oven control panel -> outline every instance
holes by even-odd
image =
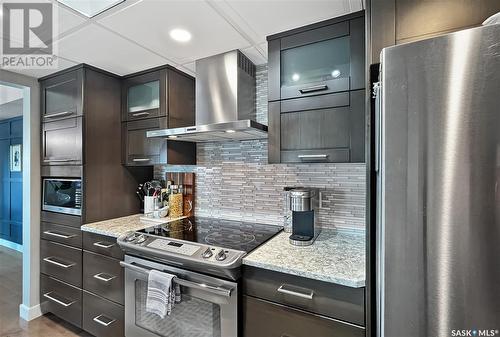
[[[135,251],[148,254],[153,254],[154,256],[167,258],[171,261],[175,261],[183,263],[188,263],[190,262],[205,265],[224,267],[231,267],[241,265],[241,260],[246,254],[242,251],[229,249],[176,239],[160,237],[145,233],[133,232],[118,238],[118,242],[122,249],[129,252]]]
[[[186,243],[182,243],[168,240],[164,239],[154,239],[153,241],[147,244],[147,247],[155,249],[159,249],[165,251],[173,252],[179,254],[188,256],[192,256],[201,248],[198,246]]]

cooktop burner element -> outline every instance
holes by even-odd
[[[282,227],[255,223],[198,217],[191,217],[164,224],[152,226],[136,232],[130,232],[118,238],[118,244],[127,254],[139,256],[198,271],[205,273],[227,277],[233,279],[237,279],[243,257],[281,231]]]
[[[192,217],[165,224],[150,227],[139,231],[143,233],[204,244],[214,245],[219,247],[243,251],[248,253],[272,237],[282,229],[280,226],[276,226],[237,221],[198,217]]]

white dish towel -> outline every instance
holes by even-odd
[[[173,280],[175,276],[173,275],[156,270],[150,270],[148,277],[148,284],[146,304],[146,311],[160,316],[162,319],[171,314],[176,298],[176,287],[174,284]]]

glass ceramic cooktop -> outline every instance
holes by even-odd
[[[191,217],[172,222],[165,224],[153,226],[139,231],[139,232],[182,240],[201,243],[219,247],[244,251],[248,253],[271,238],[282,230],[282,227],[278,226],[237,221],[198,217]]]

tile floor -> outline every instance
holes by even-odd
[[[19,305],[22,300],[22,254],[16,251],[6,248],[0,246],[0,337],[86,337],[92,336],[64,322],[52,315],[43,316],[29,322],[19,318]]]

